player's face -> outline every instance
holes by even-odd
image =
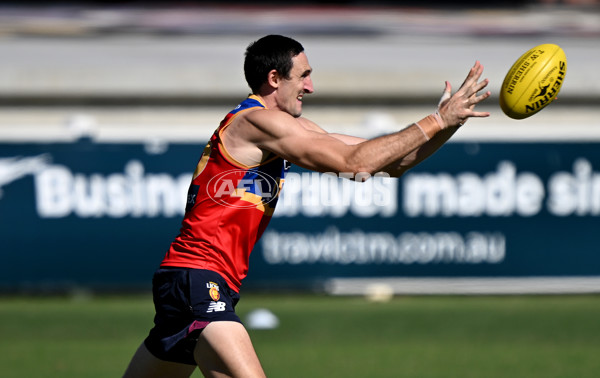
[[[305,53],[302,53],[292,58],[293,65],[288,78],[282,79],[278,92],[278,107],[282,110],[290,114],[295,117],[299,117],[302,112],[302,101],[305,94],[313,93],[314,89],[310,75],[312,71]]]

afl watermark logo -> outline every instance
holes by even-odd
[[[260,204],[267,204],[276,199],[279,193],[279,185],[277,180],[269,175],[259,171],[237,170],[230,170],[221,173],[210,179],[207,185],[207,191],[210,198],[219,204],[225,206],[239,208],[253,208]],[[244,199],[244,201],[239,201],[239,199]]]

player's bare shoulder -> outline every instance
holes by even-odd
[[[262,159],[263,153],[257,146],[256,141],[260,134],[250,116],[255,113],[260,113],[265,110],[259,109],[253,109],[244,112],[237,115],[223,131],[221,135],[222,142],[228,153],[241,163],[250,166],[258,164]]]
[[[272,109],[262,109],[244,114],[244,121],[247,122],[259,132],[274,135],[278,135],[282,132],[288,131],[299,126],[297,119],[284,111]]]
[[[269,109],[256,108],[250,109],[240,113],[234,118],[223,134],[226,135],[226,139],[232,141],[236,140],[239,143],[252,143],[258,135],[262,133],[262,128],[269,127],[267,122],[271,117],[266,113],[270,113]]]

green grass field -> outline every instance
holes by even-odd
[[[251,336],[269,377],[499,377],[597,377],[600,371],[600,296],[398,297],[387,303],[372,303],[363,299],[319,296],[245,295],[237,308],[241,318],[254,308],[268,308],[279,317],[280,325],[276,330],[250,330]],[[151,326],[153,313],[151,299],[147,296],[124,297],[60,298],[0,298],[0,376],[9,378],[30,377],[82,378],[87,377],[120,377],[131,356]]]

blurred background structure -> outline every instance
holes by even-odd
[[[355,202],[336,201],[344,192],[337,185],[294,171],[284,206],[253,256],[248,288],[265,289],[275,286],[305,290],[326,289],[339,294],[365,293],[379,279],[397,292],[473,292],[473,288],[489,287],[489,292],[596,292],[599,287],[600,264],[595,227],[600,211],[600,71],[600,2],[592,0],[552,1],[524,1],[452,2],[342,1],[302,1],[286,6],[277,2],[179,3],[123,2],[108,6],[82,2],[51,5],[22,2],[0,6],[0,252],[4,262],[0,272],[0,291],[49,291],[85,287],[100,290],[136,290],[149,288],[151,274],[178,228],[189,176],[206,141],[224,114],[249,93],[241,71],[245,46],[266,34],[285,34],[302,42],[314,71],[315,94],[306,97],[305,115],[329,130],[370,137],[399,129],[433,111],[447,79],[457,89],[475,60],[483,62],[493,96],[482,108],[491,111],[491,119],[470,121],[441,152],[402,181],[368,189],[349,189]],[[526,50],[541,43],[555,43],[564,48],[568,61],[567,76],[557,102],[528,120],[513,121],[502,114],[497,103],[499,87],[509,67]],[[455,197],[428,197],[427,179],[435,186],[452,185]],[[314,197],[314,184],[334,198]],[[363,195],[371,199],[366,208],[355,203]],[[375,203],[373,198],[384,193],[387,202]],[[469,208],[464,199],[480,200]]]

